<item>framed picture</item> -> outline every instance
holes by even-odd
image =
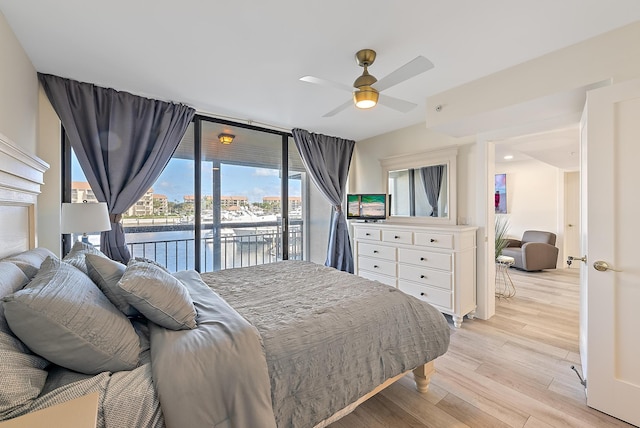
[[[507,202],[506,179],[506,174],[495,174],[495,193],[494,197],[495,207],[495,213],[503,214],[507,214]]]

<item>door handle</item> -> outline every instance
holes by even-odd
[[[607,262],[603,261],[597,261],[593,263],[593,267],[598,271],[603,272],[607,271],[622,272],[619,270],[611,268],[609,264]]]
[[[586,255],[582,257],[568,256],[567,261],[567,265],[570,266],[571,266],[572,262],[575,261],[581,261],[585,263],[587,262],[587,258]]]

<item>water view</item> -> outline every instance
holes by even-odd
[[[282,259],[282,244],[281,227],[275,219],[265,218],[255,222],[237,221],[225,222],[215,229],[212,223],[203,223],[200,246],[201,250],[200,269],[203,272],[275,262]],[[127,244],[132,257],[143,257],[156,261],[172,272],[195,268],[195,234],[193,221],[168,218],[155,218],[151,219],[123,219]],[[289,232],[289,259],[303,259],[303,243],[302,220],[293,218],[290,223]],[[99,234],[88,235],[90,242],[99,247]]]

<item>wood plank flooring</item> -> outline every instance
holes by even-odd
[[[548,428],[553,427],[628,427],[632,426],[586,406],[584,390],[570,365],[580,368],[579,347],[579,283],[578,270],[562,269],[532,273],[509,270],[517,290],[515,298],[496,300],[496,315],[489,320],[465,320],[461,329],[455,329],[449,317],[452,334],[450,348],[445,355],[435,361],[436,371],[427,394],[419,394],[416,389],[411,375],[405,377],[358,407],[353,413],[330,425],[331,428],[429,427],[434,428],[465,427],[477,428],[488,427]]]

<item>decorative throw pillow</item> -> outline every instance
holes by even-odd
[[[52,362],[75,371],[88,374],[95,374],[105,371],[131,370],[137,366],[139,351],[139,339],[129,320],[109,301],[88,276],[69,264],[48,257],[43,263],[39,272],[26,287],[3,299],[6,319],[13,333],[33,351]]]
[[[196,311],[189,293],[184,284],[157,265],[150,263],[132,259],[128,264],[123,276],[118,283],[118,287],[125,293],[127,301],[148,319],[159,325],[172,330],[192,329],[196,327]]]
[[[85,262],[85,256],[88,254],[92,254],[97,256],[101,256],[107,258],[104,254],[94,247],[92,244],[79,241],[76,241],[70,251],[62,260],[74,266],[82,271],[86,274],[88,274],[87,266]]]
[[[11,262],[21,269],[29,279],[33,278],[36,274],[42,263],[47,257],[58,258],[51,251],[45,248],[35,248],[1,260],[4,262]]]
[[[0,301],[0,379],[2,379],[0,390],[0,416],[28,403],[39,396],[47,378],[47,373],[44,369],[49,363],[43,358],[34,354],[17,338],[11,332],[5,319],[3,306]],[[19,290],[28,283],[28,279],[21,269],[11,263],[0,262],[0,299]]]
[[[0,262],[0,300],[5,297],[23,288],[29,281],[29,280],[21,269],[15,264],[7,262]],[[10,329],[5,319],[3,306],[0,302],[0,331],[11,333]]]
[[[102,256],[91,254],[86,254],[85,259],[86,265],[89,276],[111,302],[122,312],[128,316],[136,316],[141,313],[127,302],[125,293],[117,286],[125,271],[126,265]]]
[[[130,261],[133,260],[140,262],[144,262],[152,264],[158,267],[164,271],[168,273],[169,273],[168,269],[166,267],[154,260],[142,257],[132,257]]]

